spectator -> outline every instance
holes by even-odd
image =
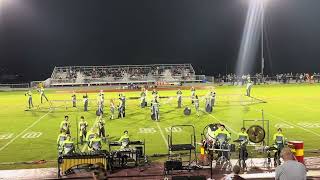
[[[284,161],[284,163],[276,168],[275,173],[275,179],[278,180],[306,180],[306,169],[304,165],[296,160],[294,156],[291,152],[290,148],[286,148],[288,147],[282,149],[281,154],[280,154]]]
[[[237,165],[236,164],[233,168],[233,172],[225,177],[224,180],[244,180],[244,178],[243,178],[239,175],[240,171],[240,167]]]

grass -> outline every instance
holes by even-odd
[[[261,103],[241,95],[245,91],[244,87],[224,86],[214,87],[217,94],[216,106],[212,114],[201,112],[200,118],[196,116],[189,97],[183,98],[184,105],[192,107],[193,113],[189,116],[183,115],[183,109],[176,109],[176,91],[160,91],[159,96],[172,96],[174,97],[161,99],[160,116],[160,122],[150,121],[150,108],[140,109],[138,100],[127,100],[126,119],[109,120],[109,100],[106,101],[106,129],[110,141],[118,140],[124,130],[128,130],[132,140],[146,140],[146,154],[167,154],[166,142],[169,128],[174,125],[183,124],[192,124],[196,130],[197,142],[201,139],[200,135],[207,124],[219,122],[224,123],[232,134],[232,138],[236,140],[236,134],[242,126],[244,119],[261,119],[262,115],[261,110],[263,109],[265,119],[270,121],[270,138],[275,131],[277,127],[282,127],[288,140],[303,140],[305,144],[305,150],[318,149],[320,145],[320,123],[319,118],[320,108],[320,84],[297,84],[293,85],[267,85],[255,86],[251,95],[268,103]],[[83,114],[91,127],[96,119],[95,113],[96,107],[93,99],[97,98],[97,92],[88,94],[90,101],[89,112],[82,112],[83,101],[78,101],[78,108],[72,108],[71,102],[65,103],[57,100],[71,100],[71,93],[65,91],[52,89],[45,92],[56,108],[48,110],[50,104],[46,103],[31,111],[25,111],[27,99],[23,91],[5,92],[0,92],[0,162],[21,162],[43,160],[55,160],[57,156],[56,140],[59,133],[59,126],[65,115],[69,115],[71,123],[71,135],[76,138],[76,122]],[[181,132],[174,133],[174,142],[185,143],[190,143],[191,129],[181,128]],[[28,164],[18,165],[0,165],[0,169],[23,168],[35,167]],[[37,138],[22,138],[29,132],[39,132],[42,134]],[[35,106],[39,105],[39,94],[34,90],[33,99]],[[127,98],[139,96],[140,92],[125,92]],[[119,94],[107,92],[105,98],[116,98]],[[196,90],[199,97],[207,94],[209,90]],[[183,90],[183,96],[190,96],[190,90]],[[39,165],[38,167],[56,166],[51,162],[45,165]],[[82,100],[82,94],[78,93],[77,99]],[[204,108],[204,102],[201,102],[200,108]],[[258,124],[254,122],[245,126]],[[79,146],[80,151],[83,146]]]

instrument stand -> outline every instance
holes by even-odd
[[[217,159],[217,165],[221,165],[221,169],[222,171],[223,167],[227,168],[225,169],[231,171],[232,165],[230,161],[225,155],[225,153],[228,153],[230,159],[231,154],[230,151],[230,149],[222,149],[222,143],[220,146],[220,149],[216,149],[216,151],[220,151],[221,152],[221,156]]]
[[[269,150],[267,150],[267,157],[265,159],[263,167],[268,169],[272,168],[271,157],[271,151]]]
[[[210,176],[212,180],[213,178],[213,158],[211,158],[210,163]]]
[[[247,167],[248,167],[245,160],[240,159],[240,157],[239,157],[236,163],[237,164],[238,164],[240,168],[244,171],[247,171]],[[250,167],[256,167],[253,162],[252,157],[249,164]]]
[[[172,126],[170,131],[170,135],[168,135],[168,160],[169,160],[173,159],[175,155],[178,155],[181,159],[182,164],[183,162],[183,169],[190,171],[193,167],[192,164],[194,161],[196,165],[197,164],[196,147],[196,141],[195,130],[194,126],[190,125],[174,125],[176,126]],[[173,141],[173,131],[172,129],[176,127],[187,127],[192,129],[192,133],[190,137],[190,143],[184,144],[175,144]],[[184,156],[184,158],[181,157]]]
[[[249,167],[253,168],[257,168],[256,167],[253,161],[253,158],[252,157],[250,158]],[[247,165],[246,168],[247,170]]]
[[[242,141],[237,141],[237,140],[233,142],[238,142],[239,144],[239,146],[238,151],[239,149],[238,159],[236,163],[237,164],[238,164],[241,169],[241,170],[246,171],[247,169],[246,158],[246,154],[248,154],[247,152],[247,148],[245,144],[242,144]],[[251,160],[250,165],[254,165],[252,159]]]

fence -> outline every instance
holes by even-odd
[[[4,91],[19,90],[23,90],[28,89],[30,88],[29,83],[20,83],[18,84],[0,84],[0,90]]]

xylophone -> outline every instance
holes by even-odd
[[[78,153],[67,155],[62,155],[58,157],[58,177],[60,177],[63,175],[67,175],[72,173],[73,169],[82,167],[83,169],[84,167],[91,168],[89,167],[98,163],[103,165],[106,170],[109,165],[108,163],[109,161],[109,153],[106,151],[99,151],[101,152],[89,153]]]

